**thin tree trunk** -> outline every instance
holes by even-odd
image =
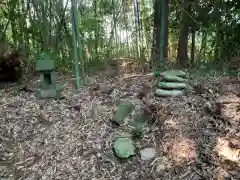
[[[200,50],[198,54],[197,65],[201,60],[207,58],[205,57],[206,55],[206,50],[207,36],[207,32],[205,29],[202,31],[202,35],[201,44]]]
[[[220,19],[219,17],[218,20],[218,21],[216,25],[216,42],[214,54],[214,58],[215,60],[219,60],[220,56],[219,58],[220,53],[220,49],[221,39],[220,29],[221,27],[220,22],[221,24]]]
[[[195,60],[195,41],[196,31],[194,30],[192,30],[192,35],[191,50],[191,65],[193,65]]]
[[[140,35],[141,37],[140,32],[140,20],[139,16],[140,16],[139,12],[139,8],[138,5],[139,5],[137,0],[133,0],[134,15],[135,17],[135,30],[138,35],[136,36],[136,40],[137,48],[136,46],[137,50],[137,56],[140,57],[140,48],[139,44],[140,46],[139,40],[140,42]]]
[[[214,59],[216,60],[220,60],[220,59],[221,51],[220,53],[221,47],[220,49],[221,43],[221,18],[222,14],[220,10],[221,9],[222,1],[223,0],[218,0],[216,7],[218,15],[217,16],[218,18],[216,22],[216,42],[214,54]]]
[[[97,60],[98,58],[98,53],[99,39],[99,21],[97,21],[97,26],[94,33],[95,37],[95,54],[94,56]],[[98,7],[97,2],[99,1],[95,0],[93,1],[94,11],[94,16],[96,20],[98,16]]]

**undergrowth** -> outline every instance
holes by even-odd
[[[210,81],[212,81],[216,80],[217,77],[223,76],[236,77],[240,77],[240,72],[239,70],[235,70],[230,68],[227,63],[221,63],[211,62],[209,63],[204,63],[197,67],[191,68],[187,70],[192,76],[192,77],[197,79],[200,78],[204,78]]]
[[[240,77],[240,69],[235,69],[231,68],[230,63],[222,62],[211,61],[209,62],[203,62],[199,65],[194,65],[186,69],[186,71],[190,73],[191,78],[198,79],[202,79],[203,78],[210,81],[214,81],[217,77],[222,76],[236,77]],[[51,53],[40,53],[36,54],[33,54],[32,60],[33,58],[34,60],[35,61],[31,61],[33,68],[36,61],[36,60],[43,59],[54,59],[55,61],[56,67],[56,71],[60,72],[63,74],[68,73],[66,74],[73,73],[74,75],[74,60],[70,61],[68,60],[70,59],[60,59],[55,56]],[[87,60],[84,64],[79,61],[79,67],[80,75],[82,70],[83,66],[84,66],[85,74],[92,75],[104,70],[109,63],[111,63],[110,57],[109,60],[102,60],[102,58],[100,59],[91,59]],[[159,71],[164,71],[168,69],[169,68],[164,67]],[[33,70],[35,69],[30,69]]]

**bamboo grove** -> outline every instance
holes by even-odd
[[[229,1],[225,0],[208,1],[206,0],[174,0],[170,1],[136,0],[39,0],[28,0],[24,1],[12,0],[2,0],[0,3],[0,15],[1,39],[20,48],[22,53],[29,57],[29,64],[34,64],[34,62],[40,54],[47,54],[56,60],[58,67],[66,71],[74,68],[74,55],[79,59],[78,63],[83,64],[89,68],[99,67],[105,64],[114,57],[125,56],[131,56],[136,57],[144,61],[151,61],[168,63],[177,62],[183,66],[191,64],[199,65],[204,62],[221,61],[228,62],[232,61],[239,63],[239,31],[239,16],[240,2],[236,0]],[[76,9],[75,17],[77,36],[73,39],[72,32],[72,3]],[[81,52],[78,56],[74,52],[73,41],[77,41]]]

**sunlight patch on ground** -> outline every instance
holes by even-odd
[[[228,160],[232,162],[238,163],[240,166],[240,149],[235,148],[231,148],[229,145],[229,141],[226,139],[222,138],[218,138],[217,140],[217,144],[215,148],[215,150],[218,154],[221,157],[225,160]]]
[[[174,161],[179,162],[183,162],[181,161],[187,162],[185,161],[190,161],[196,158],[196,143],[191,139],[186,139],[188,138],[175,142],[174,144],[171,151]]]
[[[172,141],[165,144],[166,146],[164,151],[166,152],[168,156],[171,161],[178,165],[179,165],[193,161],[196,157],[196,143],[194,140],[187,138],[180,138],[182,139],[177,139]]]

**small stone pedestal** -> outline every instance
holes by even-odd
[[[36,94],[37,98],[41,99],[44,98],[61,98],[62,85],[56,83],[57,77],[57,75],[55,71],[54,70],[54,62],[51,60],[38,60],[37,62],[36,69],[40,74],[40,84],[37,90],[36,89]]]

